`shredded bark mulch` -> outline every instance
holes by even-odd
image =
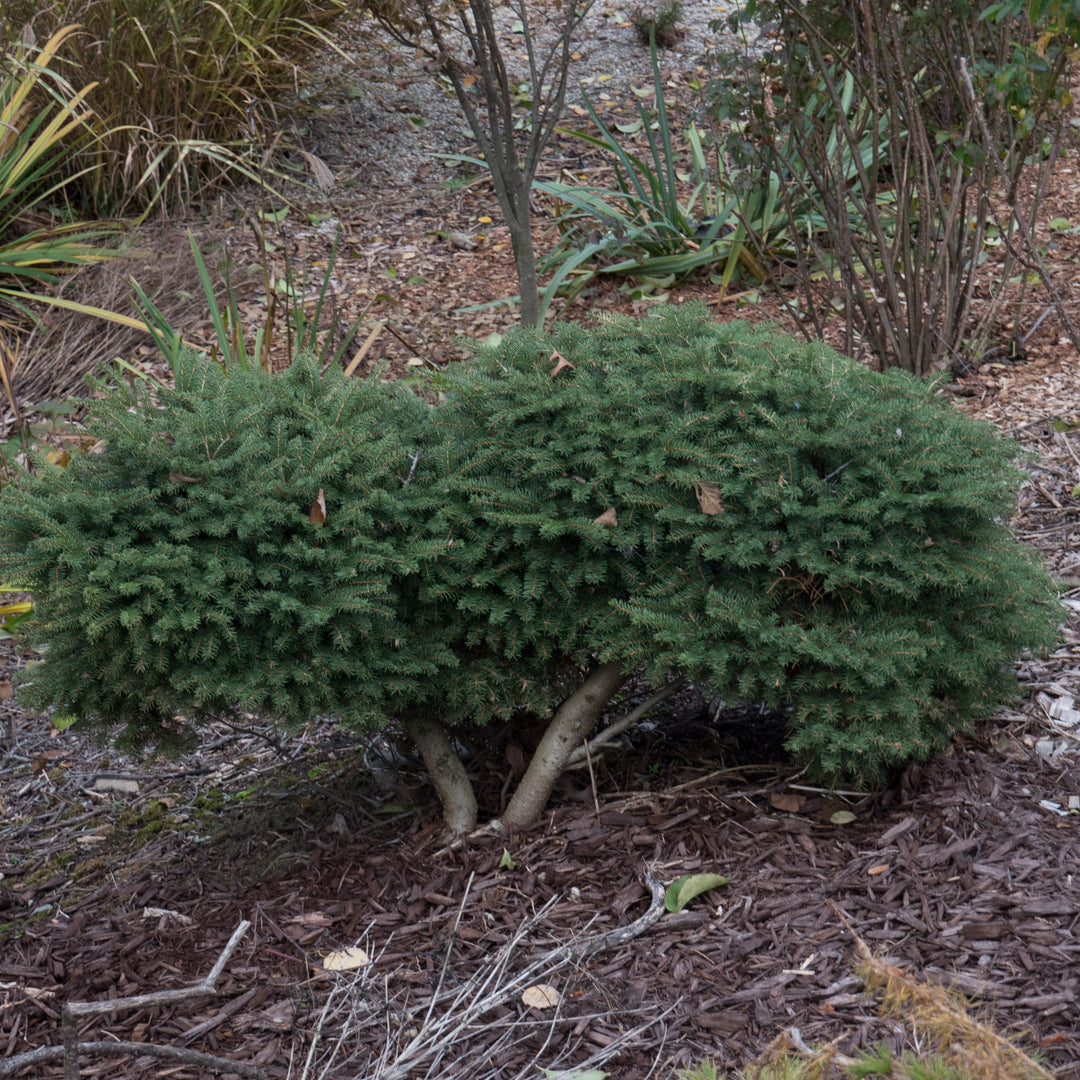
[[[449,992],[474,989],[487,971],[515,990],[473,1019],[443,1059],[397,1075],[516,1076],[532,1063],[566,1068],[618,1043],[605,1068],[616,1077],[635,1080],[709,1057],[728,1067],[749,1061],[788,1025],[813,1044],[839,1038],[845,1051],[883,1041],[899,1048],[907,1037],[901,1024],[879,1020],[853,972],[854,942],[838,911],[871,947],[931,981],[956,988],[1065,1077],[1080,1077],[1078,838],[1075,816],[1052,808],[1080,789],[1080,760],[1047,756],[1024,745],[1021,725],[988,726],[931,763],[908,769],[891,790],[873,795],[828,795],[800,785],[790,768],[733,765],[730,731],[684,717],[666,738],[669,765],[656,769],[659,732],[647,737],[647,753],[620,754],[614,770],[597,769],[597,791],[569,791],[536,828],[511,836],[483,836],[449,847],[430,808],[384,822],[371,810],[399,807],[399,797],[354,787],[358,747],[333,732],[282,766],[214,763],[122,771],[141,785],[138,795],[110,794],[109,811],[71,813],[80,792],[100,783],[110,762],[78,760],[79,744],[60,735],[35,777],[5,788],[11,811],[30,799],[48,809],[1,831],[0,1074],[6,1057],[61,1042],[60,1009],[65,1001],[99,1001],[190,985],[204,978],[241,919],[253,923],[220,977],[217,996],[87,1018],[79,1036],[187,1047],[262,1067],[266,1076],[377,1076],[415,1036],[433,995],[437,1017],[465,1006]],[[618,947],[513,984],[535,958],[633,922],[651,907],[645,871],[668,881],[690,871],[730,874],[732,880]],[[211,1076],[205,1069],[131,1055],[83,1060],[83,1075],[107,1078]],[[326,972],[320,961],[358,943],[374,960],[358,972]],[[529,1009],[519,991],[536,982],[554,986],[559,1009]],[[14,1076],[62,1076],[58,1063],[33,1065]],[[233,792],[221,809],[202,811],[225,788]],[[335,1064],[322,1056],[348,1030]],[[838,808],[855,815],[847,825],[831,822]]]

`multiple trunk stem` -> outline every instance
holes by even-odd
[[[622,665],[608,662],[591,669],[583,682],[556,710],[525,773],[500,820],[504,827],[525,826],[538,818],[574,750],[583,743],[624,678]],[[450,831],[460,834],[475,830],[478,814],[477,801],[463,764],[446,731],[431,714],[414,711],[401,718],[406,733],[417,746],[443,807],[445,823]]]

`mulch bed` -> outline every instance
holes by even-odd
[[[334,1066],[311,1076],[375,1076],[372,1063],[407,1043],[430,999],[464,986],[526,928],[504,965],[502,984],[549,950],[632,922],[649,907],[646,866],[667,881],[690,871],[730,873],[732,880],[622,946],[542,978],[560,993],[559,1016],[523,1005],[518,993],[484,1013],[431,1075],[514,1076],[532,1061],[569,1068],[638,1029],[605,1066],[614,1076],[634,1080],[709,1056],[728,1067],[751,1060],[785,1027],[795,1025],[811,1045],[838,1037],[843,1049],[904,1041],[902,1025],[881,1020],[853,974],[854,944],[838,910],[867,944],[929,980],[957,988],[1066,1077],[1080,1077],[1080,1006],[1077,1001],[1080,899],[1073,875],[1080,861],[1076,819],[1039,805],[1080,789],[1080,760],[1050,760],[1001,727],[987,727],[929,764],[911,767],[891,790],[874,796],[827,797],[776,771],[728,765],[721,731],[689,723],[690,741],[672,735],[670,760],[695,760],[655,774],[656,734],[646,754],[619,757],[622,792],[601,772],[598,802],[564,799],[533,829],[508,837],[486,836],[449,848],[431,812],[383,823],[347,804],[347,746],[332,739],[268,781],[234,813],[217,839],[201,841],[170,832],[108,857],[73,883],[68,873],[21,887],[34,865],[17,860],[48,833],[71,849],[103,823],[96,814],[65,827],[60,820],[72,795],[90,780],[75,762],[54,794],[54,809],[26,827],[5,829],[0,919],[11,920],[0,955],[0,1058],[60,1042],[59,1015],[63,1001],[103,1000],[189,985],[206,975],[240,919],[253,924],[220,978],[218,997],[88,1019],[79,1037],[187,1046],[264,1067],[267,1077],[297,1076],[318,1031],[315,1064],[347,1023],[352,1030]],[[203,1069],[131,1057],[85,1059],[82,1075],[109,1078],[211,1076]],[[176,769],[146,783],[136,802],[171,798],[206,785],[206,776],[178,776]],[[323,972],[319,958],[359,941],[375,960],[358,974]],[[317,759],[330,764],[318,781],[294,782]],[[60,1064],[30,1067],[15,1076],[60,1077]],[[841,827],[828,820],[841,807],[856,818]]]

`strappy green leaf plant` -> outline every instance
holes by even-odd
[[[90,145],[96,137],[93,113],[86,99],[97,88],[94,82],[77,91],[51,67],[61,47],[77,33],[75,25],[62,26],[37,51],[19,40],[7,56],[0,57],[0,379],[14,410],[19,413],[13,384],[19,354],[18,334],[34,317],[31,308],[69,270],[107,257],[111,252],[99,244],[118,230],[117,222],[84,223],[72,219],[67,197],[69,187],[95,168],[92,164],[72,172],[72,146]]]
[[[317,287],[309,291],[305,269],[287,264],[285,278],[271,281],[266,250],[262,251],[262,265],[266,290],[265,317],[249,339],[226,261],[224,305],[218,299],[217,290],[203,253],[193,236],[189,236],[192,253],[217,340],[210,353],[227,371],[237,367],[245,370],[256,366],[270,370],[273,340],[282,333],[278,326],[278,297],[283,299],[287,365],[300,353],[315,354],[321,366],[342,365],[348,349],[355,342],[374,298],[347,328],[343,328],[333,298],[331,285],[340,236],[336,239]],[[185,349],[190,347],[179,328],[174,327],[136,280],[131,281],[146,328],[174,373]],[[385,323],[376,323],[348,365],[346,374],[351,374],[371,348]]]
[[[601,117],[586,94],[584,103],[599,134],[568,129],[564,132],[610,155],[616,187],[589,186],[566,180],[537,182],[533,187],[555,199],[560,242],[540,264],[541,273],[552,274],[542,301],[545,313],[558,292],[572,299],[600,274],[632,277],[665,287],[704,267],[719,267],[719,282],[725,290],[742,272],[759,281],[770,276],[758,253],[780,242],[786,222],[777,200],[778,184],[774,176],[754,191],[735,193],[726,181],[723,161],[718,153],[711,165],[699,130],[692,124],[685,133],[692,167],[688,174],[678,170],[675,143],[655,47],[652,51],[654,114],[639,102],[636,129],[644,133],[649,151],[642,156],[625,148],[623,139]]]

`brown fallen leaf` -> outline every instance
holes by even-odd
[[[336,181],[333,172],[323,160],[314,154],[300,149],[299,154],[303,157],[309,168],[316,185],[323,194],[329,193],[334,188]]]
[[[61,756],[63,752],[59,750],[52,751],[44,751],[38,754],[32,761],[31,766],[32,774],[35,778],[40,775],[48,768],[51,761]]]
[[[720,490],[717,485],[710,483],[702,483],[697,485],[695,492],[702,512],[709,516],[715,516],[724,513]]]
[[[770,795],[770,804],[775,808],[785,812],[796,813],[801,810],[806,801],[806,797],[798,794],[787,792],[776,792]]]
[[[453,231],[448,234],[448,239],[452,247],[464,250],[475,250],[479,247],[478,243],[466,234],[459,231]]]
[[[553,378],[562,370],[566,368],[574,369],[574,365],[559,353],[554,349],[549,359],[557,362],[549,375]]]
[[[593,523],[609,528],[616,527],[618,523],[616,510],[611,506],[602,513],[593,519]]]
[[[296,1013],[296,1007],[293,1001],[289,999],[285,999],[263,1009],[251,1016],[252,1026],[260,1029],[283,1030],[292,1026]]]
[[[309,512],[309,521],[318,526],[324,525],[326,514],[326,505],[324,489],[319,488],[318,495]]]
[[[0,680],[0,701],[4,701],[11,700],[14,696],[13,686],[9,680]]]
[[[522,992],[521,999],[525,1006],[536,1009],[546,1009],[555,1007],[559,1001],[559,993],[557,989],[549,984],[536,984],[527,988]]]

